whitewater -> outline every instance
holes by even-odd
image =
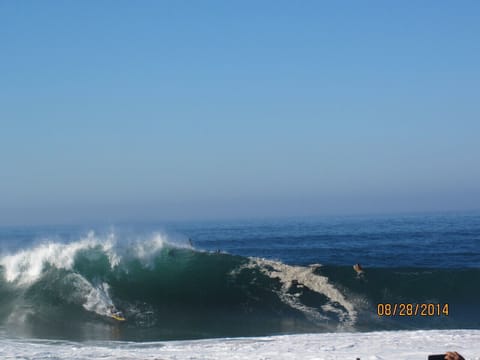
[[[394,359],[414,360],[427,358],[428,354],[441,354],[454,349],[467,359],[480,359],[480,330],[461,330],[433,331],[394,331],[386,332],[292,335],[246,338],[230,338],[187,341],[151,342],[142,343],[124,342],[75,342],[29,339],[0,339],[0,359],[73,359],[139,359],[151,360],[208,359],[249,359],[253,360],[282,359],[302,359],[306,360],[337,359],[367,359],[371,360]]]

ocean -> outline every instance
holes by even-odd
[[[480,336],[480,212],[418,215],[374,216],[354,216],[265,220],[208,222],[174,222],[139,224],[0,227],[0,348],[8,349],[2,358],[15,358],[16,351],[25,350],[24,358],[43,358],[32,350],[44,345],[43,354],[57,354],[59,358],[76,358],[71,352],[94,344],[107,349],[136,349],[148,353],[150,347],[156,351],[184,342],[188,348],[202,341],[219,345],[235,344],[236,337],[258,350],[266,339],[286,339],[292,336],[318,337],[324,339],[335,334],[352,339],[369,334],[394,334],[435,331],[459,331],[466,336]],[[121,311],[127,320],[121,323],[107,316],[110,305]],[[365,271],[359,275],[351,267],[359,262]],[[204,358],[197,352],[193,358]]]

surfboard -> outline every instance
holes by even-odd
[[[118,321],[126,321],[126,318],[125,317],[113,314],[107,316],[109,316],[109,317]]]

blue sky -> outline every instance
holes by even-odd
[[[187,219],[209,219],[423,211],[470,210],[480,208],[480,45],[479,3],[475,1],[452,2],[316,1],[201,1],[70,1],[2,1],[0,11],[0,224],[20,224]]]

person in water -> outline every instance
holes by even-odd
[[[122,312],[117,309],[116,309],[114,305],[109,305],[108,307],[108,311],[111,317],[112,316],[123,317],[123,316]]]
[[[359,277],[363,275],[364,273],[364,271],[362,267],[358,262],[357,264],[353,265],[353,268],[355,272],[356,272]]]

